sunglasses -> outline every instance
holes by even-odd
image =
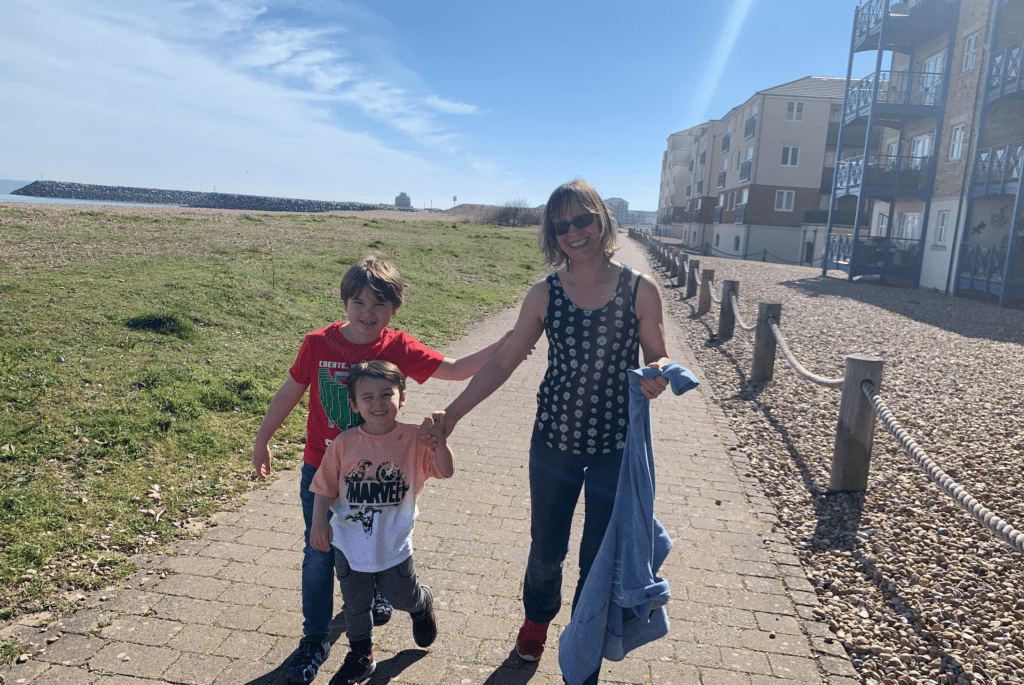
[[[591,225],[596,217],[596,213],[588,212],[577,216],[570,221],[560,221],[552,223],[555,234],[559,236],[563,235],[569,231],[571,226],[575,226],[578,229],[582,229]]]

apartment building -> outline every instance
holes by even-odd
[[[686,246],[715,256],[820,266],[824,254],[830,194],[845,84],[842,78],[808,77],[758,92],[718,120],[712,120],[670,136],[663,160],[658,232],[681,238]]]
[[[863,149],[848,157],[846,144],[834,178],[825,269],[843,269],[851,277],[877,277],[887,282],[989,300],[1002,306],[1024,304],[1024,246],[1022,242],[1022,152],[1024,148],[1024,88],[1021,81],[1024,50],[1024,0],[868,0],[855,9],[843,112],[839,134],[840,141],[860,140]],[[852,213],[859,231],[843,231],[836,228],[838,218]],[[855,62],[867,63],[855,76]]]
[[[621,198],[613,197],[605,199],[605,203],[616,222],[618,226],[623,226],[627,225],[628,201]]]

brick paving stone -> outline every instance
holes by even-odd
[[[99,679],[100,673],[93,673],[84,668],[78,667],[70,667],[59,665],[55,665],[40,674],[37,678],[32,681],[34,685],[91,685]]]
[[[261,585],[255,585],[243,583],[233,583],[217,597],[217,601],[221,603],[246,605],[251,606],[261,604],[271,593],[274,589]]]
[[[248,545],[242,545],[231,542],[214,542],[205,547],[200,553],[204,556],[234,561],[251,562],[259,556],[264,553],[265,549]]]
[[[188,653],[184,653],[168,668],[162,674],[163,680],[173,683],[181,683],[187,685],[211,685],[224,669],[230,664],[230,660],[223,657]]]
[[[281,636],[300,636],[303,634],[302,627],[302,616],[301,611],[295,611],[277,610],[263,623],[259,627],[259,631],[267,634]]]
[[[98,652],[105,644],[104,640],[89,636],[68,634],[47,645],[44,652],[37,654],[36,658],[43,661],[64,666],[82,666]]]
[[[233,629],[244,630],[256,630],[271,617],[273,612],[267,608],[257,607],[227,606],[216,619],[216,625]]]
[[[287,682],[285,678],[284,669],[271,667],[266,664],[238,659],[230,662],[214,681],[214,685],[282,685]],[[327,682],[318,678],[317,683]]]
[[[812,658],[805,658],[776,654],[769,654],[768,659],[774,674],[780,677],[801,681],[819,683],[821,678],[817,662]]]
[[[234,632],[226,628],[196,624],[185,625],[167,644],[168,647],[182,651],[206,654],[215,654],[217,646]]]
[[[106,640],[116,640],[154,646],[166,645],[181,629],[184,624],[174,621],[166,620],[154,617],[126,616],[114,620],[110,625],[100,629],[100,637]]]
[[[169,595],[155,595],[160,599],[153,604],[152,611],[159,618],[177,621],[183,623],[190,623],[211,624],[216,622],[219,616],[226,609],[223,605],[205,600],[199,600],[193,598]]]
[[[234,659],[253,661],[264,659],[276,644],[279,638],[255,632],[248,631],[233,630],[221,641],[208,649],[209,653]],[[280,638],[282,641],[288,638]]]
[[[100,652],[89,661],[89,669],[104,671],[116,674],[148,678],[158,678],[180,655],[178,651],[167,648],[121,642],[109,642]]]

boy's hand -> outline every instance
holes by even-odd
[[[424,418],[420,426],[418,437],[421,442],[430,449],[436,450],[438,446],[445,444],[443,412],[435,412],[431,415]],[[440,422],[437,420],[440,415]]]
[[[314,521],[310,531],[310,543],[313,548],[323,552],[329,552],[333,538],[333,530],[329,523],[318,524]]]
[[[257,476],[262,479],[266,479],[271,474],[271,452],[268,445],[254,447],[252,461]]]

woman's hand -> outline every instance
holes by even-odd
[[[649,400],[655,399],[662,394],[668,384],[668,379],[662,376],[660,376],[652,379],[644,378],[640,378],[641,390],[642,394]],[[662,365],[667,364],[669,360],[663,359],[646,365],[648,368],[659,369]]]

